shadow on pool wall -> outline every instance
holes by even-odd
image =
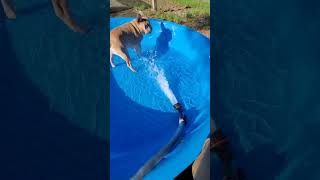
[[[21,21],[10,22],[5,20],[1,5],[0,6],[0,53],[1,57],[0,78],[1,86],[0,90],[1,96],[0,106],[1,132],[2,141],[1,152],[2,156],[1,161],[2,166],[0,179],[59,179],[64,180],[77,179],[81,180],[94,179],[107,179],[107,168],[108,154],[107,150],[108,142],[82,128],[75,126],[69,118],[64,113],[55,111],[52,107],[52,102],[42,90],[44,85],[40,87],[34,83],[35,79],[30,78],[30,74],[26,73],[26,67],[21,61],[31,61],[31,57],[26,55],[24,60],[18,58],[17,47],[22,47],[27,51],[31,51],[32,47],[28,46],[29,42],[25,42],[19,46],[14,46],[11,38],[13,34],[9,32],[7,24],[18,23],[12,26],[18,25]],[[22,36],[27,34],[28,27],[22,27],[24,33],[19,34]],[[42,63],[47,63],[49,57],[47,53],[46,58],[42,57]],[[37,32],[34,36],[27,37],[31,41],[36,39]]]
[[[162,21],[160,25],[161,27],[161,32],[159,36],[158,36],[156,40],[156,44],[155,49],[157,57],[158,56],[160,56],[164,54],[169,51],[169,43],[172,39],[172,30],[169,29],[165,27],[165,26]]]
[[[302,1],[281,2],[277,1],[241,2],[227,0],[211,4],[216,9],[212,15],[215,22],[214,33],[214,75],[214,103],[213,112],[218,124],[225,130],[232,140],[239,166],[244,168],[249,179],[256,180],[289,180],[310,179],[315,180],[320,178],[318,153],[320,149],[319,141],[314,140],[319,136],[319,98],[318,94],[320,87],[318,81],[319,75],[319,51],[315,49],[318,45],[319,30],[320,24],[316,17],[319,17],[318,2],[309,4]],[[213,175],[220,173],[213,169]]]

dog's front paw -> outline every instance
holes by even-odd
[[[137,72],[134,68],[130,68],[131,71],[135,73],[137,73]]]
[[[131,71],[136,73],[137,71],[130,65],[132,64],[127,64],[127,66]]]

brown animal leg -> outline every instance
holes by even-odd
[[[8,19],[16,19],[16,16],[14,8],[12,6],[11,0],[1,0],[2,5],[5,13]]]
[[[132,67],[131,62],[131,60],[126,49],[124,48],[119,49],[121,50],[115,50],[116,54],[126,61],[128,67],[131,71],[136,72],[136,70]]]
[[[81,33],[85,32],[71,17],[69,13],[68,8],[67,0],[51,0],[52,2],[53,7],[56,15],[71,29],[75,32],[79,32]]]
[[[141,44],[139,44],[134,47],[136,52],[139,57],[141,56]]]

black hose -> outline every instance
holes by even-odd
[[[183,134],[183,132],[186,122],[185,115],[181,116],[182,112],[182,107],[179,103],[179,108],[177,108],[175,107],[177,111],[178,111],[180,116],[179,119],[179,125],[174,135],[167,144],[142,166],[137,172],[134,176],[132,176],[130,180],[142,180],[144,176],[150,172],[170,151],[179,141]]]

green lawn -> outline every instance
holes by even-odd
[[[158,11],[151,10],[151,5],[147,3],[140,0],[118,0],[122,3],[126,5],[132,9],[126,12],[121,14],[120,16],[126,16],[126,15],[130,16],[134,15],[139,11],[143,11],[145,15],[146,15],[152,18],[161,19],[174,22],[185,25],[194,29],[198,30],[203,31],[203,30],[208,32],[210,29],[210,0],[158,0]],[[149,2],[151,3],[151,0]]]
[[[171,1],[173,3],[178,4],[182,6],[187,6],[191,7],[191,11],[192,11],[197,14],[210,14],[210,1],[192,0],[168,0]]]

